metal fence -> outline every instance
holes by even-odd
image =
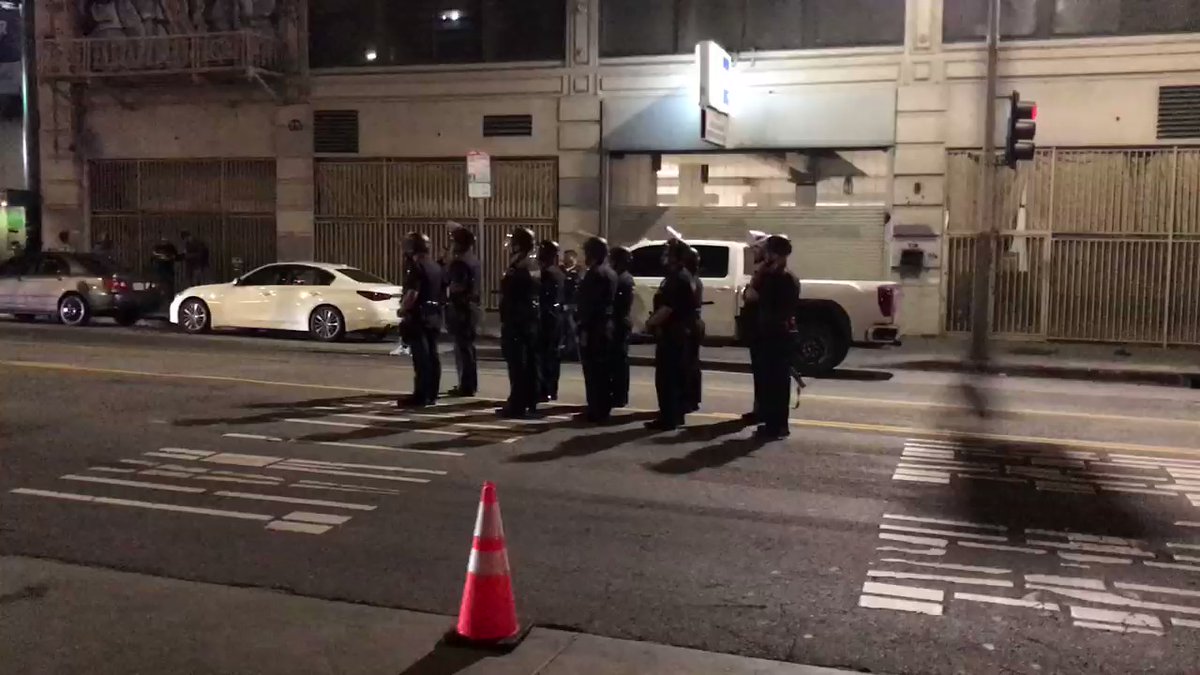
[[[1041,149],[1033,161],[1014,171],[1001,170],[993,212],[1000,229],[991,288],[991,321],[995,334],[1069,340],[1200,345],[1200,148],[1158,148],[1121,150]],[[947,179],[948,220],[944,326],[949,332],[969,331],[972,309],[971,288],[978,227],[976,209],[980,154],[976,151],[950,152]]]
[[[181,234],[187,230],[208,244],[213,281],[232,279],[240,267],[243,271],[275,260],[276,242],[275,199],[275,161],[267,159],[209,159],[201,160],[101,160],[89,162],[89,204],[91,211],[90,235],[93,243],[108,235],[113,240],[115,257],[125,268],[150,272],[150,254],[155,244],[165,238],[180,247]]]
[[[483,269],[483,302],[491,310],[499,302],[495,292],[507,259],[505,248],[507,234],[518,225],[530,227],[538,238],[557,238],[557,160],[548,159],[495,159],[492,163],[493,197],[483,201],[483,226],[479,227],[479,202],[468,197],[465,160],[420,160],[374,159],[366,160],[318,160],[316,170],[315,252],[318,259],[355,265],[399,284],[403,275],[402,239],[408,232],[419,231],[429,235],[436,252],[448,245],[447,221],[452,220],[470,227],[477,234],[477,247]]]

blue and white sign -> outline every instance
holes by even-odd
[[[712,40],[705,40],[696,45],[696,56],[700,79],[699,104],[703,108],[710,108],[729,115],[731,107],[731,91],[733,80],[733,64],[730,54]]]

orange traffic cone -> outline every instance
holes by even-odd
[[[474,646],[513,649],[523,636],[517,617],[501,517],[494,484],[486,481],[482,488],[481,497],[456,630],[446,637],[454,643]]]

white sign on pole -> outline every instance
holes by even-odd
[[[727,146],[727,139],[730,116],[711,108],[703,108],[701,112],[701,139],[713,145],[723,148]]]
[[[490,156],[488,153],[479,151],[470,151],[467,156],[468,189],[470,198],[488,198],[492,197]]]
[[[700,79],[699,96],[699,104],[702,109],[711,108],[725,114],[731,114],[731,88],[733,76],[732,67],[732,59],[729,53],[712,40],[705,40],[696,45],[696,56]]]

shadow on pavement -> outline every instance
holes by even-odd
[[[581,457],[599,453],[652,435],[657,432],[639,427],[601,433],[594,433],[582,436],[573,436],[561,441],[553,448],[548,450],[521,454],[508,459],[512,463],[531,463],[546,462],[571,457]],[[654,418],[655,413],[635,413],[631,414],[613,416],[610,424],[622,424],[638,421],[647,421]]]
[[[404,670],[398,675],[452,675],[460,672],[486,658],[491,658],[492,654],[474,650],[439,644],[433,650]]]
[[[648,469],[657,473],[669,475],[684,475],[705,469],[721,467],[751,454],[766,445],[768,441],[755,437],[729,439],[718,444],[702,447],[683,457],[666,459],[660,462],[643,465]]]
[[[667,436],[656,438],[651,441],[654,445],[676,445],[697,442],[712,442],[723,436],[740,432],[752,424],[739,419],[735,419],[701,426],[689,426],[673,436]]]
[[[869,382],[887,381],[893,379],[894,373],[882,370],[850,369],[841,369],[839,368],[827,374],[815,376],[811,379]]]

